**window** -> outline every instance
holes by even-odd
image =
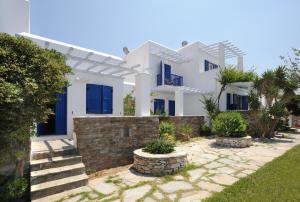
[[[249,101],[248,100],[248,96],[246,96],[234,94],[227,93],[227,110],[248,110],[248,105]]]
[[[155,99],[154,102],[154,112],[157,116],[158,115],[165,113],[165,100],[163,99]]]
[[[204,70],[207,71],[211,70],[216,69],[220,66],[219,65],[212,63],[207,60],[205,60],[204,63]]]
[[[113,108],[113,88],[110,86],[99,85],[93,84],[87,84],[86,87],[86,113],[91,114],[112,114]]]

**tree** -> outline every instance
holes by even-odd
[[[254,87],[255,91],[251,91],[249,95],[250,107],[252,113],[255,117],[254,119],[257,123],[259,134],[262,137],[270,138],[274,136],[276,127],[281,120],[288,115],[287,105],[295,95],[295,90],[297,89],[297,85],[290,71],[284,66],[280,66],[273,70],[268,70],[263,73],[262,76],[256,78],[254,82]],[[266,100],[265,105],[261,104],[261,100]]]
[[[127,94],[124,99],[124,115],[127,116],[134,116],[135,114],[135,98],[133,96],[133,90],[132,92]]]
[[[253,81],[256,77],[256,75],[253,71],[249,71],[243,72],[245,71],[240,70],[233,66],[228,66],[224,68],[220,68],[219,75],[218,73],[217,81],[220,83],[221,87],[217,97],[217,106],[219,110],[219,104],[222,93],[223,93],[228,85],[232,83],[239,82],[249,82]]]
[[[56,103],[57,100],[55,94],[63,92],[63,87],[68,86],[68,81],[65,75],[71,73],[71,68],[67,66],[65,57],[60,53],[54,50],[42,49],[29,40],[22,37],[14,37],[0,32],[0,118],[1,122],[0,127],[0,164],[17,158],[17,168],[16,175],[22,175],[23,167],[23,160],[29,141],[30,136],[34,133],[34,124],[40,122],[45,122],[49,114],[53,113],[50,106]]]

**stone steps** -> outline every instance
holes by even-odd
[[[67,146],[57,147],[57,140],[54,145],[51,145],[51,141],[41,143],[46,143],[50,145],[48,149],[44,147],[42,149],[38,148],[33,148],[31,156],[30,168],[31,168],[30,178],[31,184],[31,200],[37,200],[41,198],[56,194],[72,189],[84,186],[88,183],[88,177],[85,173],[85,167],[82,161],[82,157],[78,155],[76,150],[74,146],[69,144]],[[55,149],[51,149],[54,147],[55,145]]]
[[[80,156],[74,155],[71,155],[67,156],[61,156],[49,158],[36,160],[32,160],[30,163],[31,169],[31,171],[37,171],[43,169],[47,169],[52,168],[69,165],[78,163],[82,162],[82,157]]]
[[[32,170],[30,180],[31,178],[31,185],[34,185],[52,180],[62,179],[63,178],[72,176],[79,175],[85,172],[85,167],[83,163],[79,163],[77,164],[71,165],[54,168],[45,169],[37,171],[33,171]]]
[[[73,147],[68,147],[66,148],[57,150],[49,151],[43,151],[33,152],[31,155],[31,159],[34,160],[45,159],[55,157],[63,156],[76,155],[77,153],[76,149]]]
[[[46,182],[31,186],[31,200],[36,200],[36,199],[55,194],[68,190],[80,187],[86,185],[88,181],[88,176],[85,174],[80,174],[82,175],[78,175],[60,179]]]

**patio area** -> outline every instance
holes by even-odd
[[[85,201],[145,201],[149,202],[154,201],[199,201],[212,195],[213,192],[221,192],[225,187],[234,183],[240,179],[254,172],[268,162],[281,155],[294,146],[300,143],[300,134],[285,134],[285,138],[277,138],[263,142],[259,141],[255,141],[252,147],[240,149],[224,148],[218,147],[214,145],[215,139],[198,138],[186,143],[182,143],[178,145],[178,149],[188,152],[189,165],[178,174],[162,177],[143,176],[130,169],[130,166],[126,166],[116,169],[107,170],[91,178],[88,186],[65,192],[38,200],[39,201],[62,201],[66,202]]]

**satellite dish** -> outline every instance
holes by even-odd
[[[125,55],[129,54],[130,51],[129,50],[126,46],[124,48],[123,46],[123,51]]]
[[[182,40],[182,47],[186,46],[187,44],[188,46],[188,42],[184,40],[183,42]]]

